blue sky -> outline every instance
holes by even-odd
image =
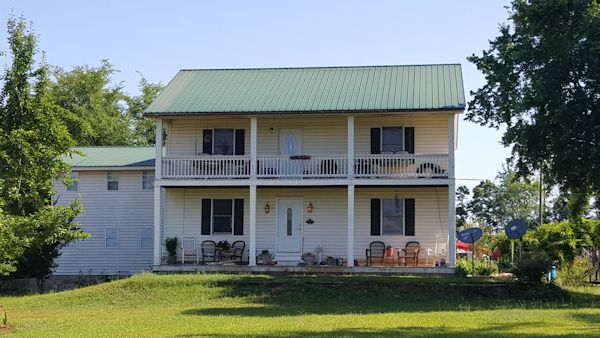
[[[487,48],[489,40],[498,35],[498,25],[506,21],[508,1],[493,0],[415,1],[147,1],[110,0],[106,1],[53,1],[1,0],[0,5],[0,50],[7,51],[5,22],[11,11],[33,22],[33,29],[39,36],[39,45],[49,64],[69,69],[78,65],[98,66],[100,59],[107,59],[120,71],[114,78],[115,83],[122,81],[127,92],[136,94],[140,71],[149,81],[166,83],[182,68],[214,68],[364,65],[444,63],[462,63],[467,101],[470,92],[483,84],[483,76],[466,60],[467,56]],[[459,148],[457,154],[457,179],[494,178],[510,151],[499,144],[501,132],[461,120],[459,128]],[[457,183],[472,186],[478,181],[461,180]],[[0,57],[0,64],[7,64],[8,56]]]

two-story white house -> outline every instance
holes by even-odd
[[[457,142],[457,117],[465,108],[461,68],[458,64],[436,65],[239,69],[181,70],[145,112],[146,117],[156,118],[156,155],[153,218],[153,262],[155,271],[165,267],[165,238],[176,237],[192,252],[205,241],[245,241],[245,260],[251,268],[257,265],[257,257],[264,249],[273,253],[279,265],[294,265],[300,262],[303,251],[341,258],[346,266],[364,265],[370,242],[381,241],[395,250],[404,248],[407,242],[417,241],[421,247],[419,265],[431,264],[426,255],[442,255],[450,267],[454,262],[455,222],[455,183],[454,154]]]

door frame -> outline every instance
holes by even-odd
[[[280,201],[300,201],[300,247],[299,252],[301,256],[304,244],[304,201],[304,197],[294,196],[286,196],[282,197],[280,196],[276,196],[276,206],[275,229],[275,254],[280,252],[278,247],[279,243],[279,223]]]
[[[277,133],[277,150],[276,148],[277,154],[278,154],[282,156],[284,155],[281,151],[280,152],[282,144],[281,143],[282,131],[289,130],[294,130],[299,132],[299,138],[298,143],[299,141],[300,154],[298,155],[302,155],[305,154],[304,147],[304,133],[303,128],[299,127],[282,127],[284,128],[279,127]]]

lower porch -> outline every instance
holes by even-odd
[[[258,272],[339,273],[402,273],[411,274],[448,272],[453,263],[450,251],[449,213],[448,202],[449,186],[407,187],[353,187],[353,203],[349,203],[349,188],[344,186],[332,187],[257,187],[255,194],[255,207],[251,208],[251,189],[242,187],[176,187],[162,188],[160,214],[159,251],[154,266],[155,272]],[[165,240],[178,237],[176,265],[168,265]],[[232,261],[232,249],[215,249],[215,245],[225,242],[236,245],[239,249]],[[417,242],[417,251],[406,251],[407,244]],[[253,232],[250,223],[253,216],[255,224]],[[312,259],[305,258],[306,253],[312,254]],[[352,214],[353,218],[351,229],[349,218]]]

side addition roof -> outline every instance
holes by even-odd
[[[137,147],[115,146],[100,146],[98,147],[75,147],[76,150],[84,153],[84,156],[76,154],[66,158],[65,161],[74,168],[101,168],[122,168],[145,167],[152,170],[154,166],[155,151],[155,147]]]
[[[231,69],[181,70],[164,89],[152,104],[145,110],[145,114],[150,116],[167,115],[187,115],[223,113],[237,114],[250,113],[260,113],[347,112],[355,111],[368,112],[431,110],[464,110],[465,100],[461,68],[460,64],[433,65],[332,67],[296,68]]]

